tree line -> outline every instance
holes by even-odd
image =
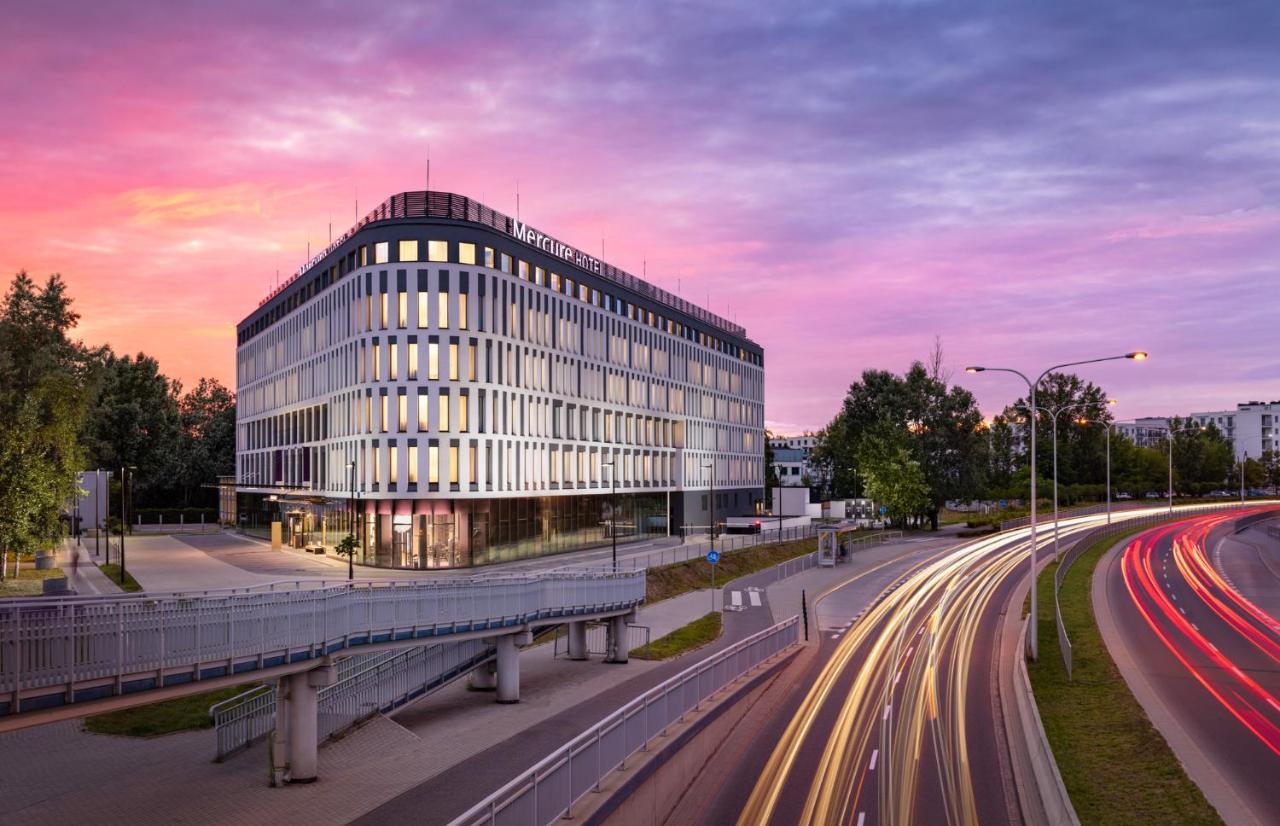
[[[1035,416],[1026,397],[1018,399],[989,421],[984,421],[971,391],[950,382],[939,341],[927,362],[915,361],[904,374],[869,369],[851,384],[839,411],[819,435],[810,459],[822,498],[867,497],[884,506],[893,524],[937,526],[942,508],[948,500],[1030,500],[1029,427],[1036,427],[1038,495],[1052,496],[1054,417],[1056,411],[1059,503],[1103,500],[1106,491],[1107,435],[1109,427],[1112,491],[1139,497],[1152,492],[1165,493],[1168,480],[1168,442],[1163,439],[1150,446],[1139,446],[1112,428],[1114,421],[1104,389],[1071,373],[1050,373],[1037,391]],[[1174,491],[1199,496],[1216,489],[1238,490],[1242,469],[1246,488],[1280,487],[1280,455],[1273,451],[1247,460],[1243,468],[1235,460],[1230,440],[1212,424],[1203,428],[1190,419],[1171,419]]]
[[[40,284],[20,271],[9,285],[0,308],[0,552],[0,579],[7,575],[10,553],[20,556],[51,548],[67,533],[66,506],[77,491],[77,473],[99,467],[119,472],[121,466],[133,466],[134,502],[138,506],[216,505],[216,491],[206,487],[219,475],[233,473],[235,442],[235,394],[216,380],[203,378],[186,393],[179,382],[164,375],[155,359],[144,354],[118,356],[107,346],[91,347],[71,337],[80,319],[62,278],[55,274]]]

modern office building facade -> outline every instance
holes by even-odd
[[[736,325],[468,198],[448,193],[411,192],[391,197],[312,261],[237,326],[237,487],[240,524],[265,533],[278,521],[284,543],[332,549],[351,530],[358,534],[357,562],[387,567],[452,569],[606,544],[613,529],[624,539],[709,524],[713,483],[716,517],[752,513],[763,498],[763,351]]]

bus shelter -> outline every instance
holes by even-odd
[[[818,565],[822,567],[832,567],[839,561],[847,560],[849,555],[848,550],[841,539],[857,530],[859,526],[853,519],[835,524],[818,525],[817,529],[818,533]]]

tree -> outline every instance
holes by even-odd
[[[890,522],[905,526],[910,518],[927,510],[930,505],[930,490],[923,470],[905,446],[895,446],[889,450],[870,450],[864,458],[863,469],[867,496],[886,509]]]
[[[1280,451],[1267,450],[1262,453],[1261,461],[1263,478],[1261,483],[1270,487],[1274,497],[1280,487]]]
[[[123,466],[136,466],[135,487],[138,504],[148,504],[156,501],[167,491],[179,486],[182,470],[179,453],[182,445],[182,423],[179,412],[180,384],[162,374],[155,359],[142,353],[121,357],[108,352],[103,363],[101,388],[86,426],[84,440],[93,466],[117,469]]]
[[[779,486],[780,482],[775,463],[774,449],[771,441],[773,434],[766,429],[764,435],[764,456],[766,496],[768,507],[773,508],[772,499],[773,489]]]
[[[179,445],[176,480],[181,488],[183,505],[189,505],[195,499],[211,500],[216,496],[211,489],[201,486],[215,482],[217,476],[233,474],[235,465],[235,395],[215,379],[201,378],[196,387],[179,399],[178,410],[181,433]]]
[[[97,378],[96,368],[101,354],[69,339],[68,333],[79,321],[60,275],[54,274],[40,287],[23,271],[14,278],[0,308],[0,559],[0,578],[7,576],[8,553],[24,554],[53,545],[62,535],[61,508],[76,490],[77,474],[84,460],[78,439]]]

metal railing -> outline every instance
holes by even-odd
[[[1063,581],[1073,563],[1100,539],[1106,536],[1130,531],[1135,528],[1177,520],[1191,515],[1247,508],[1260,503],[1230,503],[1195,505],[1187,505],[1176,508],[1172,513],[1163,508],[1158,512],[1136,517],[1124,517],[1117,521],[1091,529],[1075,540],[1068,549],[1064,551],[1054,574],[1054,605],[1056,629],[1060,652],[1070,682],[1073,674],[1073,650],[1060,607],[1060,590]],[[1046,524],[1052,529],[1051,518]]]
[[[598,790],[600,781],[676,723],[718,691],[776,654],[799,642],[799,616],[795,616],[730,646],[665,681],[608,716],[490,795],[453,821],[453,826],[475,826],[479,824],[550,824],[562,817],[568,817],[574,804],[594,788]]]
[[[1080,516],[1106,512],[1107,506],[1105,502],[1096,504],[1063,508],[1059,508],[1059,520]],[[1136,509],[1147,509],[1160,506],[1159,502],[1135,500],[1112,501],[1111,510],[1113,514]],[[1030,515],[1001,521],[999,527],[1001,531],[1021,527],[1027,527],[1030,523]],[[1047,509],[1038,509],[1037,516],[1037,525],[1053,523],[1052,507]]]
[[[785,527],[781,531],[764,529],[758,534],[725,534],[716,537],[715,549],[722,555],[762,545],[816,538],[819,525]],[[620,566],[632,570],[640,570],[674,564],[704,557],[711,548],[710,540],[699,540],[628,557],[620,561]],[[851,538],[849,542],[861,545],[885,544],[903,539],[902,531],[882,531],[868,536]]]
[[[602,656],[607,654],[607,625],[599,623],[588,623],[586,627],[586,635],[587,653]],[[651,640],[651,629],[647,626],[628,624],[627,650],[631,652],[644,648],[644,658],[648,659]],[[567,632],[562,635],[561,630],[568,630],[562,625],[556,627],[553,639],[553,657],[568,656],[569,652]],[[562,637],[565,642],[561,644]]]
[[[212,678],[290,664],[379,643],[506,628],[544,619],[620,610],[640,604],[645,594],[644,573],[560,569],[550,572],[482,578],[350,583],[297,590],[189,594],[133,594],[0,601],[0,716],[19,712],[21,699],[39,695],[44,705],[74,702],[88,685],[96,697],[105,685],[112,694],[130,693],[200,678]]]

